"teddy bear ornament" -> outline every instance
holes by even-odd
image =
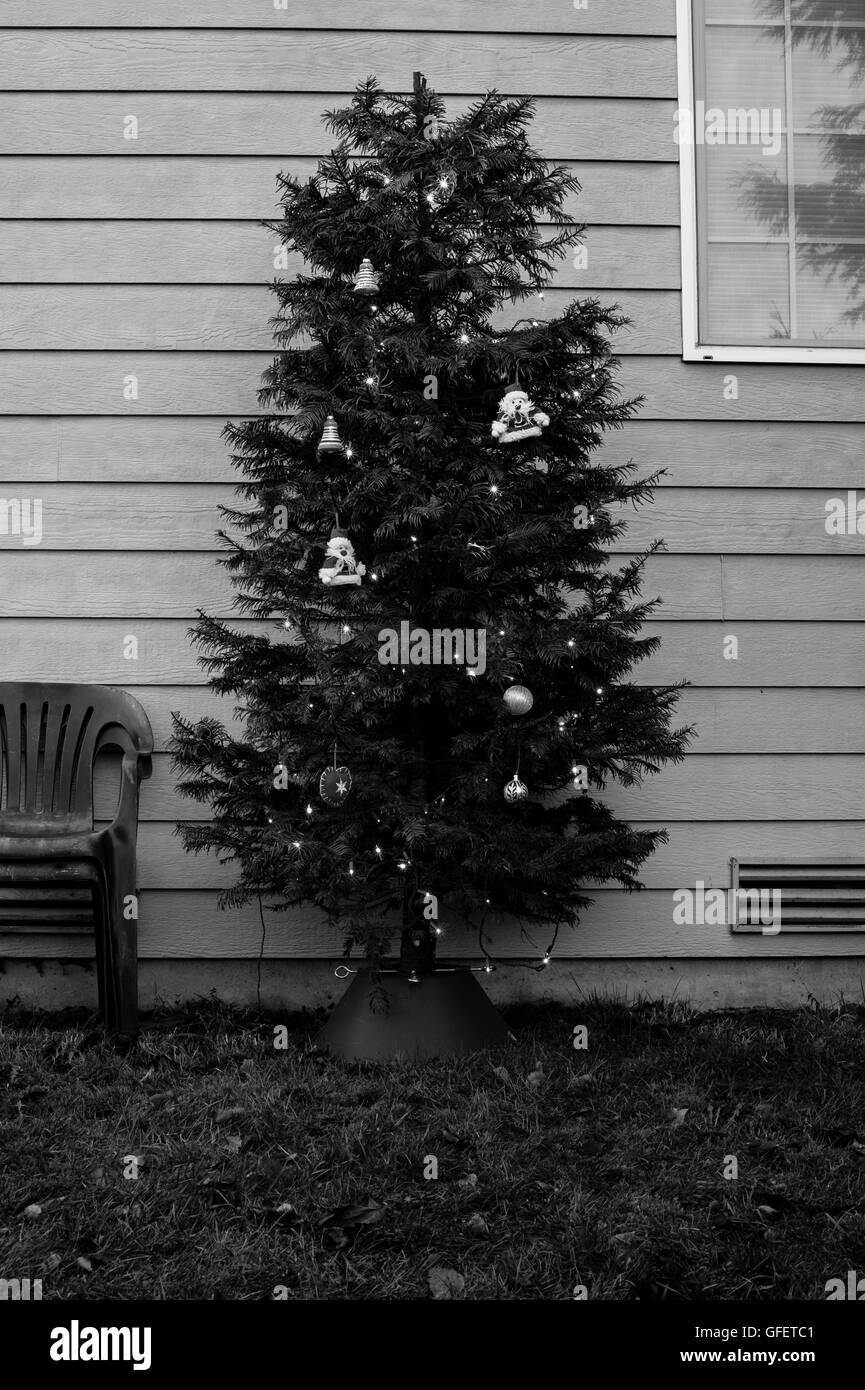
[[[341,527],[335,526],[331,532],[324,561],[318,572],[319,579],[326,586],[359,585],[366,572],[365,565],[356,561],[353,546],[347,534]]]
[[[499,402],[499,414],[491,429],[493,437],[500,443],[517,443],[530,438],[540,436],[542,429],[550,424],[549,416],[536,408],[526,392],[517,386],[512,386]]]

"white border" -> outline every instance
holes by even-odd
[[[839,365],[865,365],[865,348],[826,348],[713,345],[699,344],[698,337],[697,235],[695,143],[693,139],[679,146],[681,264],[682,278],[682,355],[684,361],[721,362],[805,363]],[[677,0],[678,110],[694,112],[692,0]]]

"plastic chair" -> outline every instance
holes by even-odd
[[[136,894],[136,853],[139,781],[151,775],[153,738],[149,721],[138,701],[119,689],[95,685],[2,682],[0,686],[0,896],[5,897],[0,923],[20,922],[26,929],[51,932],[52,925],[83,931],[82,909],[89,893],[93,907],[100,1008],[108,1030],[134,1036],[138,1029],[137,988],[137,920],[124,917],[125,898]],[[120,796],[113,821],[100,829],[94,827],[93,771],[97,755],[111,747],[122,752]]]

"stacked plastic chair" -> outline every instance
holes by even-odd
[[[133,1036],[138,1032],[137,983],[137,912],[129,911],[130,901],[137,893],[136,862],[139,782],[152,774],[153,733],[145,712],[134,698],[115,688],[91,685],[0,682],[0,929],[40,933],[95,930],[99,1006],[108,1031]],[[120,795],[112,823],[97,827],[94,821],[93,771],[97,756],[112,747],[122,754]]]

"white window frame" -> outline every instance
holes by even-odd
[[[821,348],[771,346],[703,344],[699,339],[698,252],[697,215],[696,141],[694,130],[688,143],[679,143],[681,231],[682,311],[683,361],[725,362],[806,363],[844,365],[865,365],[865,348]],[[695,113],[695,101],[693,73],[694,42],[693,23],[694,0],[677,0],[678,111]]]

